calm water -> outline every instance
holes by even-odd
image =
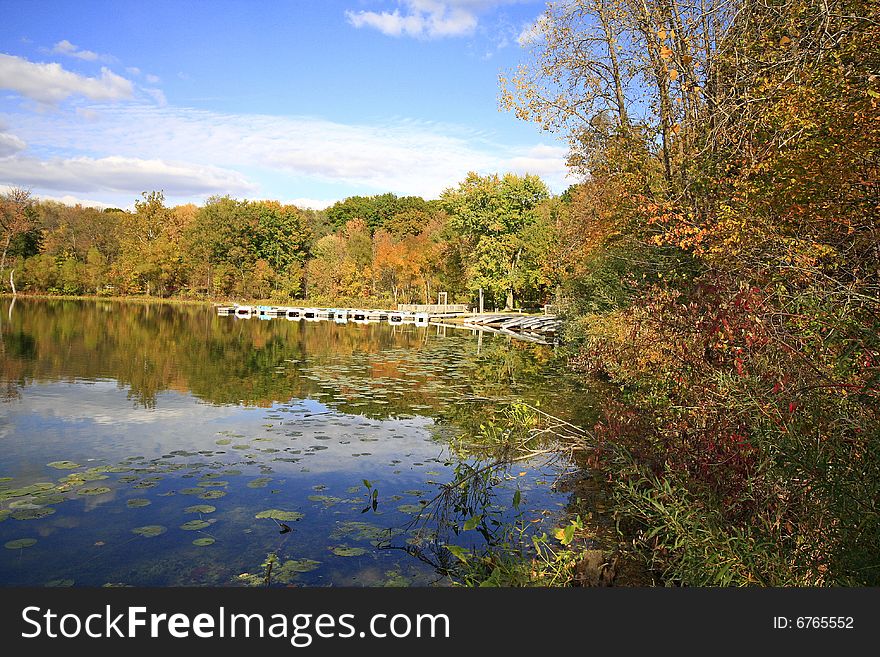
[[[556,371],[554,348],[450,329],[217,317],[211,307],[132,303],[17,300],[0,300],[0,544],[0,585],[47,585],[264,585],[267,556],[278,555],[269,577],[272,585],[394,586],[444,584],[434,566],[449,553],[437,546],[445,541],[478,546],[483,539],[477,531],[451,533],[425,512],[462,459],[473,459],[473,437],[505,400],[523,398],[569,420],[584,421],[591,411],[583,393]],[[497,487],[490,509],[498,518],[512,518],[509,502],[519,487],[523,518],[549,530],[557,514],[569,498],[554,488],[560,465],[531,462],[518,464]],[[280,521],[292,529],[282,535]]]

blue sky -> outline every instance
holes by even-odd
[[[187,1],[0,0],[0,187],[27,187],[38,197],[130,208],[143,190],[163,189],[170,204],[202,201],[212,194],[271,199],[319,208],[346,197],[389,192],[435,198],[447,187],[455,186],[468,171],[539,174],[557,194],[574,181],[566,178],[564,142],[498,109],[498,74],[527,59],[521,40],[545,8],[542,0],[387,0]]]

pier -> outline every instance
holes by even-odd
[[[520,313],[476,313],[463,304],[434,304],[424,305],[400,304],[397,310],[353,308],[291,307],[283,306],[237,305],[229,306],[216,306],[218,316],[230,316],[240,319],[285,319],[289,321],[331,321],[341,324],[352,322],[356,324],[387,323],[391,325],[446,326],[507,335],[519,339],[547,344],[555,342],[560,326],[558,318],[552,315],[528,315]]]

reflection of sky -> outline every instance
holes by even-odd
[[[259,463],[270,463],[275,470],[323,472],[364,469],[377,460],[384,464],[402,454],[427,458],[436,457],[442,448],[430,440],[432,420],[422,417],[381,420],[337,413],[315,400],[297,400],[267,408],[207,405],[191,395],[172,391],[158,394],[156,408],[142,408],[127,398],[126,391],[110,380],[86,384],[61,382],[33,385],[23,389],[20,400],[0,406],[0,429],[4,446],[3,475],[38,479],[48,461],[69,460],[84,464],[115,463],[132,455],[152,459],[180,450],[195,452],[205,451],[237,461],[249,454]],[[275,460],[279,458],[298,458],[297,463]],[[231,440],[230,445],[217,445],[217,440]],[[250,449],[236,449],[232,446],[248,445]]]

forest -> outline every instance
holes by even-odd
[[[548,188],[537,176],[471,174],[455,188],[448,189],[439,200],[383,195],[348,198],[323,211],[306,210],[274,201],[239,200],[228,197],[211,197],[202,205],[166,206],[163,191],[144,192],[134,203],[134,211],[89,208],[33,199],[27,190],[14,189],[2,196],[3,250],[1,269],[8,289],[10,269],[18,291],[57,295],[146,296],[203,299],[265,300],[281,303],[303,298],[315,303],[396,304],[400,302],[429,303],[441,291],[447,291],[449,301],[469,302],[481,287],[489,303],[513,309],[514,304],[536,306],[545,303],[557,283],[556,272],[543,269],[554,217]]]
[[[444,290],[456,301],[472,303],[480,287],[498,309],[557,304],[566,319],[564,343],[572,370],[613,390],[591,432],[599,447],[594,464],[605,470],[620,528],[628,538],[617,547],[639,560],[663,584],[809,586],[880,584],[880,190],[880,12],[876,0],[703,0],[571,0],[550,5],[531,38],[526,63],[500,77],[501,108],[567,139],[579,183],[555,197],[536,176],[470,174],[434,200],[387,195],[347,199],[319,213],[268,202],[213,198],[202,206],[165,207],[161,192],[145,193],[133,212],[64,207],[13,189],[2,198],[3,281],[13,267],[19,291],[77,294],[185,296],[218,298],[428,301]]]

